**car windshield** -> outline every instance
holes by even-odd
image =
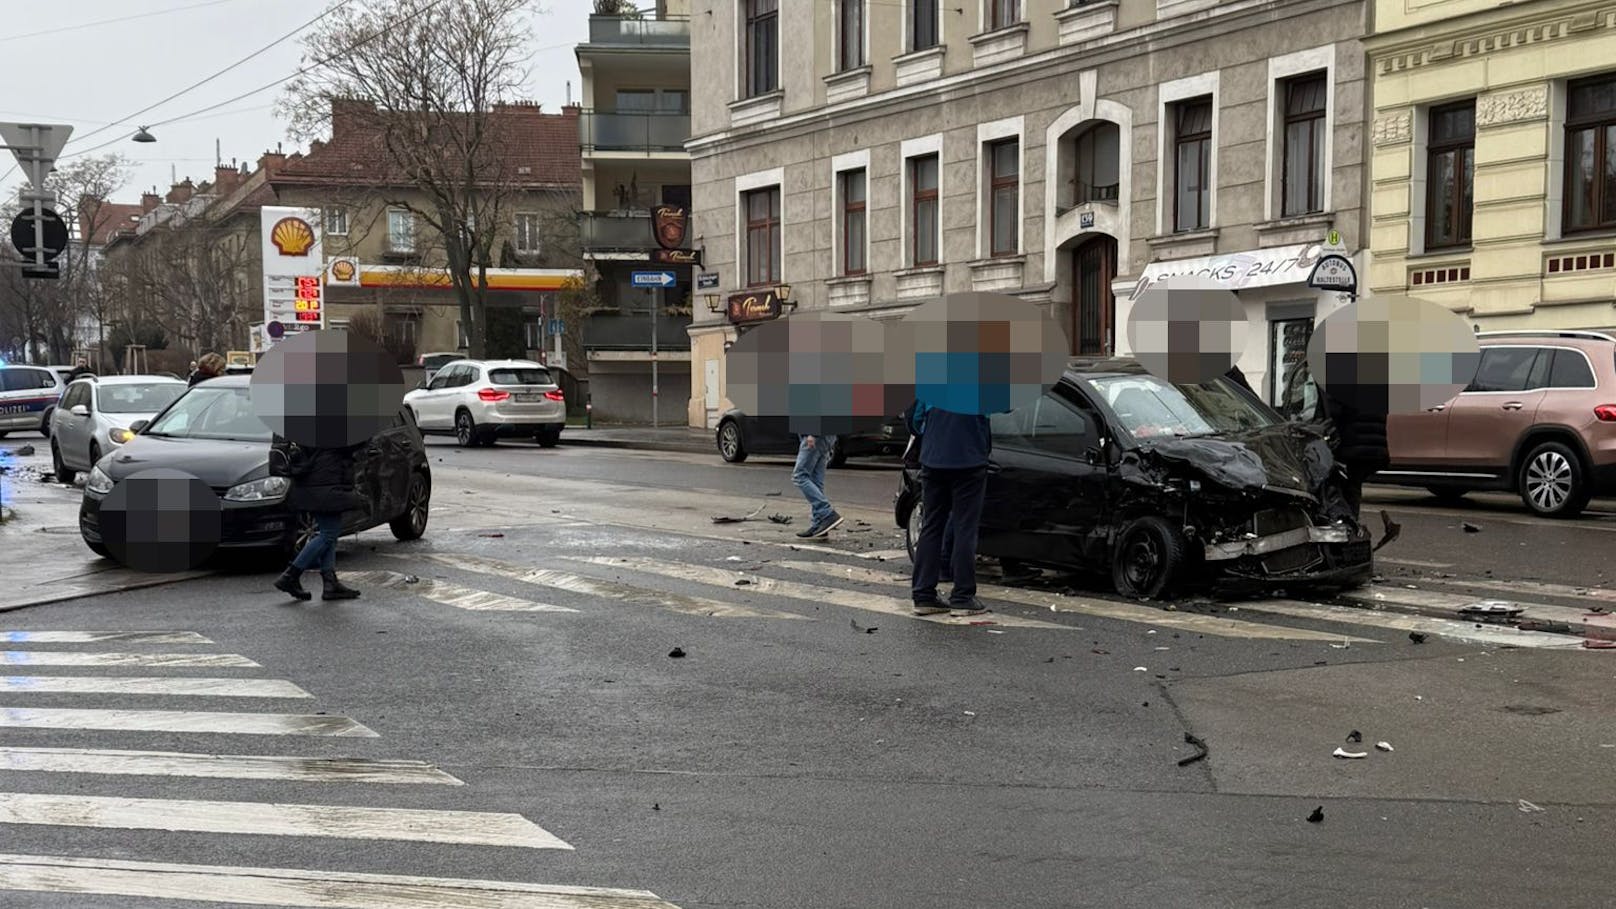
[[[1137,439],[1188,437],[1247,431],[1274,425],[1275,419],[1236,391],[1229,381],[1221,378],[1209,383],[1176,385],[1151,375],[1128,375],[1096,378],[1091,382],[1118,417],[1124,428]]]
[[[496,385],[548,385],[553,383],[548,370],[537,367],[520,367],[518,368],[497,368],[490,370],[490,381]]]
[[[102,411],[110,413],[156,413],[172,403],[187,388],[184,384],[173,382],[157,383],[103,385],[98,391],[99,405]]]
[[[247,386],[209,388],[204,384],[193,388],[150,425],[142,434],[163,437],[256,441],[270,441],[273,433],[254,414]]]

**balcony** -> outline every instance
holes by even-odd
[[[656,247],[649,213],[579,212],[581,245],[584,253],[623,252],[643,252]]]
[[[683,153],[685,141],[690,137],[690,116],[685,113],[668,113],[643,111],[607,112],[589,110],[582,112],[579,117],[580,147],[585,152]]]
[[[691,32],[689,19],[635,19],[613,16],[589,16],[589,45],[640,47],[651,49],[689,49]]]

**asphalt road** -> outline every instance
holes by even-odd
[[[469,452],[433,442],[436,511],[425,541],[402,545],[375,531],[345,543],[338,563],[366,595],[343,605],[289,603],[247,570],[6,613],[8,677],[0,678],[0,906],[33,909],[144,909],[228,898],[279,906],[590,907],[1071,907],[1609,906],[1599,860],[1616,830],[1608,654],[1432,638],[1412,644],[1396,618],[1364,610],[1197,613],[1078,597],[997,599],[991,625],[919,620],[904,614],[899,566],[832,547],[794,547],[784,529],[746,524],[723,536],[679,515],[723,495],[792,497],[784,461],[726,465],[702,456],[511,445]],[[1603,550],[1603,521],[1556,525],[1478,505],[1480,534],[1464,534],[1447,512],[1388,501],[1404,529],[1395,549],[1412,561],[1505,569],[1522,540],[1560,539],[1587,562]],[[885,506],[897,477],[890,468],[834,472],[832,495],[869,509]],[[648,889],[658,897],[526,891],[500,884]],[[85,640],[85,632],[193,632],[197,638]],[[1207,742],[1208,758],[1185,766],[1187,732]],[[423,782],[430,768],[363,761],[421,761],[463,785]],[[418,878],[495,881],[458,890]],[[1332,758],[1336,746],[1365,750],[1365,759]],[[231,756],[258,755],[249,774]]]

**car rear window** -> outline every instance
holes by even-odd
[[[497,385],[547,385],[552,384],[551,376],[547,369],[536,367],[523,367],[519,368],[497,368],[490,370],[490,383]]]
[[[9,391],[19,391],[56,388],[57,379],[49,370],[29,368],[13,367],[0,370],[0,390]]]

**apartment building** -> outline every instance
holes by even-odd
[[[1501,4],[1487,0],[1376,0],[1373,34],[1366,39],[1373,96],[1370,284],[1375,291],[1404,293],[1439,302],[1468,316],[1480,329],[1616,329],[1616,45],[1616,15],[1608,3],[1549,0]]]
[[[723,351],[746,328],[729,317],[779,309],[725,305],[730,298],[789,296],[788,305],[893,317],[938,294],[972,290],[1010,293],[1049,307],[1075,353],[1125,352],[1127,310],[1139,292],[1167,275],[1200,273],[1238,292],[1255,327],[1242,367],[1260,391],[1271,392],[1285,363],[1299,358],[1315,321],[1342,300],[1304,286],[1321,242],[1333,228],[1353,252],[1360,246],[1363,171],[1365,3],[1354,0],[815,0],[695,0],[692,4],[692,163],[695,231],[720,287],[701,291],[692,337],[691,426],[711,426],[725,406]]]
[[[659,0],[651,13],[589,16],[589,42],[576,47],[582,98],[578,137],[582,170],[582,208],[579,219],[582,252],[595,274],[595,305],[582,328],[581,344],[585,353],[595,417],[610,421],[680,420],[689,378],[691,264],[650,261],[659,246],[652,231],[653,210],[660,206],[691,207],[690,164],[684,145],[690,134],[690,0]],[[656,292],[631,286],[634,270],[672,271],[677,282]],[[653,405],[653,355],[659,396],[674,403],[666,413]]]

